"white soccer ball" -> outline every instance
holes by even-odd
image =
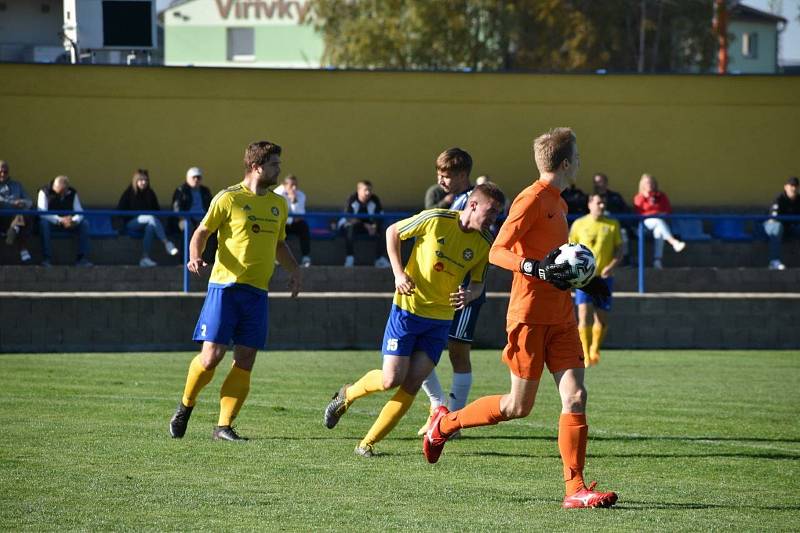
[[[559,264],[568,263],[571,267],[573,279],[568,282],[572,288],[581,288],[588,284],[594,275],[596,268],[595,258],[591,250],[583,244],[567,243],[559,247],[560,252],[555,260],[555,264]]]

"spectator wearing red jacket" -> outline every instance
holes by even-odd
[[[643,174],[639,183],[639,192],[633,199],[634,209],[637,214],[650,217],[670,214],[672,210],[668,196],[659,190],[657,182],[654,177],[648,174]],[[653,266],[657,269],[663,268],[662,260],[664,241],[668,241],[676,252],[681,252],[686,246],[685,242],[679,240],[674,237],[666,221],[660,218],[646,218],[642,221],[646,229],[652,233],[654,240],[654,257]]]

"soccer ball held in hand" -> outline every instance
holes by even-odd
[[[595,273],[596,265],[594,255],[588,247],[582,244],[570,243],[566,243],[559,247],[560,254],[555,258],[554,263],[558,265],[566,263],[570,265],[572,274],[571,279],[566,282],[573,288],[581,288],[588,284]]]

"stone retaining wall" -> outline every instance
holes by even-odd
[[[200,293],[118,293],[0,293],[0,353],[17,352],[145,351],[150,350],[192,350],[196,347],[190,340],[204,294]],[[800,330],[795,322],[800,313],[800,296],[796,294],[646,294],[617,293],[606,346],[610,348],[769,349],[800,349]],[[270,348],[275,349],[379,349],[391,297],[385,293],[362,293],[342,295],[327,293],[310,293],[293,300],[284,293],[272,293],[270,313]],[[476,347],[500,349],[505,343],[506,294],[491,293],[483,310],[476,336]]]
[[[182,290],[183,272],[180,266],[145,268],[126,266],[98,266],[87,268],[56,266],[49,268],[34,266],[0,266],[0,292],[15,291],[69,292],[92,291],[125,291],[170,292]],[[800,268],[773,271],[762,268],[671,268],[662,270],[646,269],[645,286],[647,292],[800,292]],[[389,269],[365,267],[314,266],[304,270],[304,292],[338,291],[381,292],[389,291],[393,286],[393,276]],[[615,276],[615,290],[634,292],[638,290],[638,270],[631,268],[619,268]],[[511,273],[491,266],[488,278],[489,291],[504,292],[510,289]],[[287,279],[286,272],[278,267],[271,283],[271,290],[278,291],[285,290]],[[208,271],[204,277],[191,276],[190,291],[205,291],[208,279]]]

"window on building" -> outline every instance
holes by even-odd
[[[754,32],[748,33],[743,33],[742,38],[742,55],[747,58],[756,58],[758,53],[758,34]]]
[[[250,27],[242,28],[227,28],[227,59],[230,61],[255,61],[254,28]]]

